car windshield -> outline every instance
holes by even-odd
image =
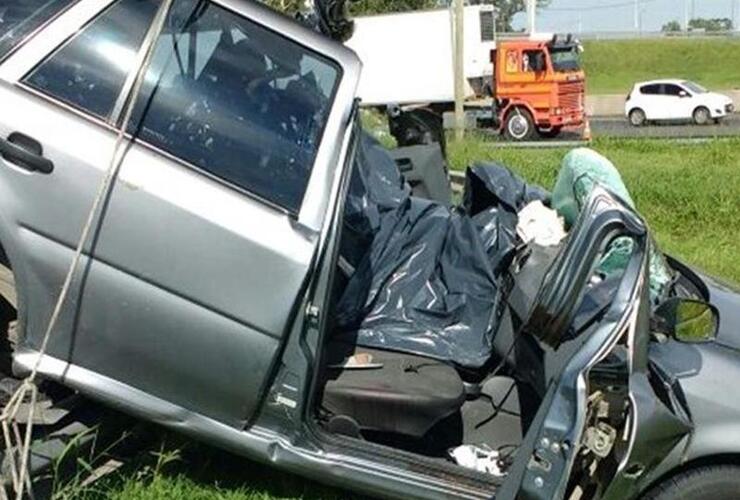
[[[578,52],[575,46],[567,49],[551,50],[551,57],[552,63],[554,71],[576,71],[580,69],[580,60]]]
[[[702,94],[707,92],[709,91],[700,85],[694,82],[688,81],[683,81],[682,84],[684,86],[693,92],[697,94]]]
[[[30,34],[77,0],[0,0],[0,61]]]

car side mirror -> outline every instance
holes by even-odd
[[[681,90],[679,93],[679,97],[684,98],[690,97],[688,92]]]
[[[660,305],[654,312],[655,323],[654,327],[660,332],[671,336],[680,342],[691,343],[700,343],[709,342],[715,339],[719,328],[719,313],[715,307],[703,301],[679,298],[671,298]]]

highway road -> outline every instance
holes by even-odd
[[[723,136],[740,136],[740,114],[735,114],[725,119],[718,124],[700,126],[692,124],[658,124],[635,127],[631,126],[624,117],[591,117],[591,127],[593,136],[632,137],[638,138],[642,137],[659,138],[701,138]]]
[[[699,139],[740,136],[740,114],[735,114],[716,124],[700,126],[689,123],[677,124],[653,124],[640,127],[633,127],[625,119],[618,117],[592,117],[590,120],[593,137],[648,138]],[[521,143],[505,141],[501,135],[491,130],[487,131],[494,140],[493,144],[498,147],[550,147],[573,146],[582,141],[581,132],[563,132],[557,138],[549,139],[538,139],[534,141]]]

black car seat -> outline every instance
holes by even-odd
[[[335,341],[329,344],[327,351],[328,359],[324,366],[323,383],[322,409],[329,414],[329,419],[348,420],[360,430],[395,434],[413,438],[421,438],[437,423],[459,411],[465,399],[463,382],[453,367],[440,361],[412,355],[354,346],[350,344]],[[352,356],[356,359],[363,359],[363,363],[348,368],[347,361]]]

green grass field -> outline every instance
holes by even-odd
[[[685,144],[661,140],[598,140],[593,147],[611,158],[622,174],[639,209],[651,226],[664,250],[710,272],[740,282],[740,138],[695,144]],[[79,488],[73,483],[58,487],[60,498],[140,500],[190,499],[263,500],[291,498],[310,499],[336,499],[357,498],[349,493],[331,488],[188,441],[183,438],[169,435],[141,453],[118,472],[87,488]],[[462,143],[450,144],[451,162],[454,169],[463,169],[474,161],[498,161],[510,166],[530,181],[549,188],[553,186],[565,149],[529,150],[495,148],[481,139],[471,137]]]
[[[635,82],[658,78],[681,78],[692,79],[711,89],[722,90],[740,88],[740,39],[720,38],[683,39],[679,38],[664,39],[584,41],[583,63],[587,74],[587,91],[592,94],[626,94]]]
[[[663,250],[711,273],[726,277],[740,283],[740,139],[717,140],[699,144],[690,144],[664,140],[600,139],[595,142],[593,147],[612,160],[620,171],[640,211],[650,226]],[[475,160],[496,160],[512,167],[527,179],[549,189],[553,187],[565,149],[549,149],[529,150],[493,148],[486,141],[471,138],[460,144],[451,144],[450,153],[454,168],[461,169]]]

